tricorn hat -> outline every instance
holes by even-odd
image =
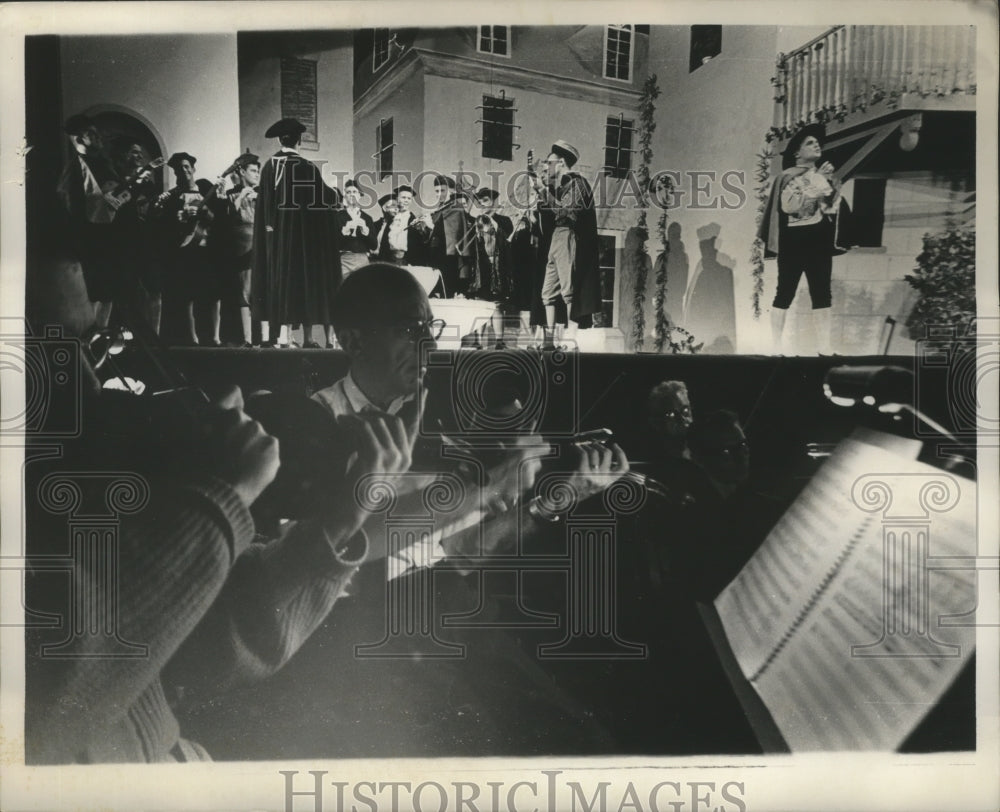
[[[812,135],[822,142],[825,138],[825,126],[817,123],[805,125],[796,132],[789,141],[782,154],[782,169],[788,169],[796,165],[796,155],[805,139]]]
[[[265,134],[265,138],[278,138],[290,135],[301,135],[306,129],[305,125],[293,118],[283,118],[269,127]]]
[[[172,153],[166,164],[173,169],[178,169],[181,162],[186,161],[193,167],[195,166],[197,159],[191,154],[184,152]]]
[[[476,193],[476,198],[479,199],[488,198],[492,200],[497,200],[499,197],[499,192],[493,189],[486,187],[481,187]]]
[[[231,171],[237,171],[251,165],[260,165],[260,159],[258,155],[248,152],[242,154],[233,161]]]
[[[91,127],[95,126],[94,120],[84,114],[74,114],[67,119],[64,126],[65,134],[73,136],[80,135]]]
[[[389,193],[382,196],[378,199],[378,205],[382,208],[391,200],[395,200],[395,193]]]
[[[579,152],[574,146],[563,140],[556,140],[552,145],[551,152],[557,154],[565,160],[568,167],[575,165],[579,159]]]

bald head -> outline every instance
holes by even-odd
[[[406,310],[412,309],[414,305],[430,310],[425,290],[410,272],[398,266],[385,263],[373,263],[354,271],[341,284],[334,299],[331,316],[334,327],[338,332],[345,328],[365,328],[387,326],[395,323]]]

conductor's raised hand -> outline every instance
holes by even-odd
[[[408,471],[412,463],[412,454],[427,394],[426,390],[422,390],[414,415],[406,422],[398,416],[376,411],[369,411],[351,415],[344,415],[338,418],[338,424],[355,438],[354,451],[348,463],[347,478],[354,483],[368,475],[380,476],[390,480]]]
[[[280,466],[279,444],[276,438],[266,433],[260,423],[250,418],[243,410],[243,399],[239,387],[234,387],[214,403],[210,418],[209,432],[214,441],[217,477],[230,484],[248,508],[274,479]]]

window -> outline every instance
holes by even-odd
[[[482,129],[482,157],[507,161],[511,160],[514,144],[514,115],[515,111],[513,99],[509,99],[484,95],[481,115]]]
[[[594,327],[614,327],[614,302],[617,256],[617,248],[615,235],[598,234],[598,250],[601,302],[601,311],[594,314]]]
[[[692,72],[718,55],[721,51],[722,25],[691,25],[689,72]]]
[[[317,114],[317,62],[312,60],[284,57],[280,62],[281,116],[298,119],[306,128],[302,134],[301,147],[307,149],[318,149]]]
[[[386,28],[375,28],[374,33],[373,66],[373,72],[377,71],[385,64],[389,61],[391,36],[390,38],[390,29]]]
[[[478,49],[479,52],[505,56],[509,56],[509,26],[479,26]]]
[[[393,141],[393,118],[381,120],[376,131],[376,152],[374,156],[376,163],[376,170],[380,181],[385,179],[393,173],[393,149],[395,145]]]
[[[627,81],[631,81],[632,25],[610,25],[606,27],[605,44],[605,78],[617,79]]]
[[[883,230],[885,215],[886,178],[858,178],[854,179],[853,201],[851,221],[852,231],[852,243],[860,247],[878,248],[883,246]]]
[[[620,116],[608,116],[606,127],[605,159],[604,168],[611,177],[622,179],[626,177],[631,168],[633,147],[634,121]]]

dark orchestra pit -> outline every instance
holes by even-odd
[[[538,568],[520,574],[487,569],[470,577],[443,566],[414,577],[435,596],[428,653],[366,658],[356,646],[376,647],[385,634],[387,606],[377,597],[385,588],[382,562],[362,569],[345,599],[283,670],[266,681],[207,704],[189,703],[181,723],[219,759],[319,757],[758,753],[762,746],[710,644],[690,596],[663,588],[645,557],[647,549],[631,538],[640,524],[628,517],[617,519],[616,622],[622,645],[618,658],[568,659],[539,656],[566,633],[558,624],[567,574]],[[723,551],[733,559],[709,562],[722,578],[735,573],[817,469],[823,453],[864,420],[859,412],[834,405],[824,396],[823,381],[839,358],[748,358],[507,353],[509,365],[544,362],[549,398],[541,410],[542,433],[610,428],[637,470],[653,470],[645,411],[647,394],[658,382],[669,379],[685,381],[695,416],[726,408],[739,415],[749,445],[752,497],[739,502],[742,543]],[[348,365],[342,352],[177,349],[170,352],[192,382],[209,390],[221,381],[238,383],[243,389],[308,394],[341,377]],[[902,751],[959,750],[974,747],[974,659],[932,712],[903,743]],[[446,352],[431,361],[425,382],[430,392],[424,423],[453,431],[461,418],[455,407],[457,379],[465,365],[488,365],[487,352]],[[946,381],[932,372],[919,378],[918,402],[925,414],[947,422]],[[892,365],[914,370],[914,358],[852,358],[851,367]],[[532,553],[551,556],[560,543],[560,530],[533,542]],[[269,733],[248,738],[240,732],[252,727]],[[632,644],[646,646],[642,656],[630,656]],[[724,583],[709,582],[704,589],[718,590]]]

